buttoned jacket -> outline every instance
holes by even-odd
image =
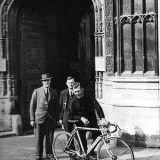
[[[64,110],[69,109],[67,108],[70,104],[69,103],[69,89],[64,89],[66,90],[61,91],[59,100],[59,104],[61,109],[60,115],[60,119],[63,119],[63,116]],[[74,97],[73,95],[72,99]]]
[[[57,121],[59,117],[59,110],[58,95],[55,89],[51,88],[49,88],[49,93],[48,100],[47,100],[45,95],[44,88],[42,87],[39,88],[34,90],[31,98],[30,105],[30,120],[36,121],[37,124],[42,124],[45,120],[48,115],[53,121]]]
[[[66,90],[61,91],[59,100],[59,104],[61,109],[60,115],[60,119],[63,119],[63,113],[67,106],[69,94],[69,89],[64,89]]]
[[[83,98],[79,99],[75,96],[74,97],[71,101],[70,103],[69,114],[69,119],[77,120],[81,120],[81,117],[83,117],[89,120],[90,123],[93,128],[97,123],[97,118],[96,113],[97,111],[98,116],[100,119],[105,117],[102,107],[101,107],[95,98],[94,98],[89,94],[85,92]]]

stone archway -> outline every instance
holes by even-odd
[[[1,89],[1,95],[4,97],[2,111],[4,108],[5,113],[2,117],[2,130],[11,131],[13,128],[12,123],[13,115],[20,115],[22,119],[23,130],[27,130],[31,128],[29,124],[29,104],[31,95],[34,89],[40,86],[40,75],[44,72],[49,72],[51,76],[55,77],[52,84],[55,89],[59,88],[59,70],[56,68],[59,68],[59,56],[58,46],[59,36],[57,17],[58,8],[55,8],[57,1],[53,2],[53,1],[29,1],[22,0],[24,1],[4,1],[1,6],[2,10],[1,15],[2,16],[1,35],[0,47],[2,57],[7,60],[7,71],[1,73],[0,79]]]
[[[77,33],[77,30],[72,31],[73,27],[80,25],[78,23],[74,24],[78,14],[84,14],[80,12],[86,12],[84,5],[91,5],[91,3],[87,1],[79,1],[83,4],[77,3],[77,9],[80,5],[79,13],[75,10],[69,13],[67,18],[69,18],[67,26],[65,20],[63,23],[63,16],[60,21],[59,12],[60,7],[61,9],[61,3],[58,1],[60,0],[54,1],[56,4],[53,12],[52,1],[48,1],[46,2],[42,0],[41,1],[23,0],[4,0],[0,2],[0,7],[1,11],[0,16],[1,21],[0,26],[0,57],[6,60],[7,68],[5,72],[0,72],[0,90],[1,102],[2,108],[0,112],[3,110],[4,115],[0,121],[2,125],[2,131],[13,131],[12,122],[13,114],[22,116],[23,124],[27,124],[25,129],[29,129],[29,118],[23,118],[24,117],[28,117],[28,112],[29,98],[31,94],[33,89],[40,85],[38,81],[39,79],[40,72],[45,71],[49,72],[57,78],[54,79],[53,86],[61,89],[60,76],[58,71],[66,73],[69,73],[69,64],[66,63],[68,57],[72,57],[72,55],[76,52],[72,52],[72,48],[71,43],[68,47],[66,42],[74,37],[74,33],[73,32]],[[100,14],[101,2],[97,0],[93,0],[95,17],[95,51],[96,55],[101,52],[102,48],[101,31],[99,27],[102,22],[100,19]],[[32,6],[36,6],[40,8],[46,8],[43,6],[49,6],[48,10],[43,10],[47,16],[45,23],[36,20],[36,10],[34,11],[35,19],[30,20],[30,19],[24,16],[28,15],[24,11],[28,3],[35,4]],[[42,64],[45,63],[45,66],[41,65],[39,74],[38,72],[37,74],[39,66],[35,59],[39,58],[40,55],[39,52],[44,56],[45,61],[41,61]],[[67,33],[65,35],[64,42],[65,44],[62,43],[64,34],[58,32],[61,31]],[[41,45],[44,39],[43,36],[47,42],[45,46]],[[37,30],[42,30],[43,26],[45,29],[45,34]],[[33,30],[36,25],[41,29]],[[77,12],[73,20],[71,15]],[[27,103],[19,99],[21,98],[27,100]],[[50,20],[54,20],[56,23],[50,23]],[[46,51],[42,51],[44,47]],[[37,83],[32,84],[33,81]],[[28,40],[31,43],[27,43]],[[42,48],[39,51],[38,48]],[[63,52],[61,48],[64,48]],[[26,91],[25,95],[23,91]],[[64,64],[61,66],[62,62]],[[56,26],[55,24],[59,24]],[[97,79],[99,78],[97,75]]]

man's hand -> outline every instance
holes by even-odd
[[[35,124],[35,121],[31,121],[30,124],[33,128]]]
[[[88,127],[89,123],[88,119],[87,119],[83,117],[81,117],[81,121],[83,122],[86,127],[87,125]]]
[[[103,117],[100,121],[100,125],[107,125],[108,123],[108,121],[104,118]]]
[[[61,123],[62,129],[64,129],[64,127],[62,123],[62,119],[60,119],[59,122],[60,125]]]
[[[60,119],[59,122],[62,126],[62,119]]]

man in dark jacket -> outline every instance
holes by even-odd
[[[99,117],[101,122],[99,123],[104,124],[105,124],[109,123],[105,120],[105,116],[103,111],[101,107],[95,98],[84,92],[84,90],[78,82],[75,82],[73,86],[73,89],[75,96],[72,100],[70,104],[69,114],[69,118],[73,120],[79,120],[79,123],[78,121],[77,126],[88,126],[92,128],[96,128],[98,127],[97,123],[97,119],[95,111],[96,111]],[[86,132],[85,130],[81,130],[79,131],[83,146],[84,146],[84,150],[87,151],[87,147]],[[95,131],[97,132],[93,132],[92,138],[95,139],[99,134],[99,132]],[[94,152],[91,153],[94,154]]]
[[[73,85],[75,81],[73,77],[69,76],[67,79],[66,84],[68,88],[62,91],[61,90],[59,102],[61,110],[59,123],[62,124],[65,130],[65,131],[70,132],[73,130],[72,123],[71,125],[68,121],[68,115],[69,111],[68,113],[69,105],[71,100],[74,96],[73,89]]]
[[[30,107],[30,120],[31,120],[30,124],[35,128],[36,148],[36,160],[40,160],[42,159],[43,151],[43,144],[44,136],[46,136],[46,143],[45,147],[46,153],[48,159],[53,159],[52,146],[53,139],[55,127],[55,123],[56,123],[59,117],[59,109],[58,96],[56,90],[52,88],[50,88],[51,78],[53,77],[50,77],[49,73],[45,74],[42,74],[41,79],[43,86],[39,88],[34,90],[31,98]]]

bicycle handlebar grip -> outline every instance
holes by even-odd
[[[79,122],[79,120],[68,120],[68,122],[74,123]]]

